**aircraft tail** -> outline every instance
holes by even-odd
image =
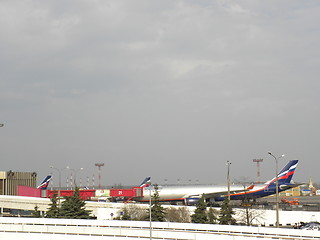
[[[40,184],[37,188],[37,189],[46,190],[48,186],[50,181],[52,178],[52,177],[53,176],[50,175],[46,176],[46,177]]]
[[[298,163],[298,160],[290,160],[287,165],[280,171],[277,177],[278,177],[278,183],[281,184],[289,184],[291,181],[296,168]],[[265,183],[268,184],[272,183],[276,181],[276,178],[273,178],[273,179]]]
[[[151,178],[152,177],[146,177],[148,178],[144,178],[146,179],[141,183],[139,187],[145,187],[149,186],[151,181],[150,182]]]

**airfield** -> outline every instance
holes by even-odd
[[[294,205],[284,204],[280,202],[280,207],[281,209],[290,211],[293,210],[298,209],[302,211],[320,211],[320,196],[316,195],[317,196],[304,196],[286,197],[286,199],[291,200],[293,200],[295,198],[297,199],[299,203],[298,205]],[[265,202],[272,206],[274,203],[275,205],[276,200],[275,196],[269,196],[271,197],[266,197],[259,200],[258,201],[258,202],[265,203]],[[279,197],[280,201],[282,197]],[[320,219],[317,220],[320,222]]]

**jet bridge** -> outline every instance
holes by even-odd
[[[110,196],[115,198],[118,197],[130,198],[137,197],[143,197],[143,187],[135,187],[131,189],[110,189]]]

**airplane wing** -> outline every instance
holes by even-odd
[[[279,187],[281,190],[285,190],[297,187],[306,184],[304,183],[295,183],[293,184],[283,184],[279,185]]]
[[[206,193],[204,194],[206,199],[210,198],[211,199],[215,199],[219,197],[224,197],[228,195],[228,191],[222,191],[222,192]],[[243,190],[236,190],[230,191],[230,195],[242,192],[245,192],[245,190],[241,189]]]
[[[224,197],[228,195],[228,191],[221,191],[219,192],[207,193],[203,194],[205,195],[205,198],[211,198],[209,199],[213,198],[214,199],[218,197]],[[255,184],[251,185],[245,189],[240,187],[239,189],[234,189],[230,190],[230,195],[238,193],[245,192],[249,191],[253,189],[255,185],[253,185]]]

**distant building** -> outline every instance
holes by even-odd
[[[300,196],[301,194],[301,189],[299,185],[298,187],[292,188],[282,192],[278,195],[282,196]]]
[[[309,182],[309,190],[311,191],[311,195],[314,196],[316,195],[316,189],[313,185],[312,177],[310,177]]]
[[[311,190],[309,189],[305,189],[301,190],[302,197],[303,196],[311,196]]]
[[[36,188],[37,174],[36,172],[16,172],[9,170],[11,171],[0,171],[0,195],[18,195],[18,187],[19,185],[31,187]]]

